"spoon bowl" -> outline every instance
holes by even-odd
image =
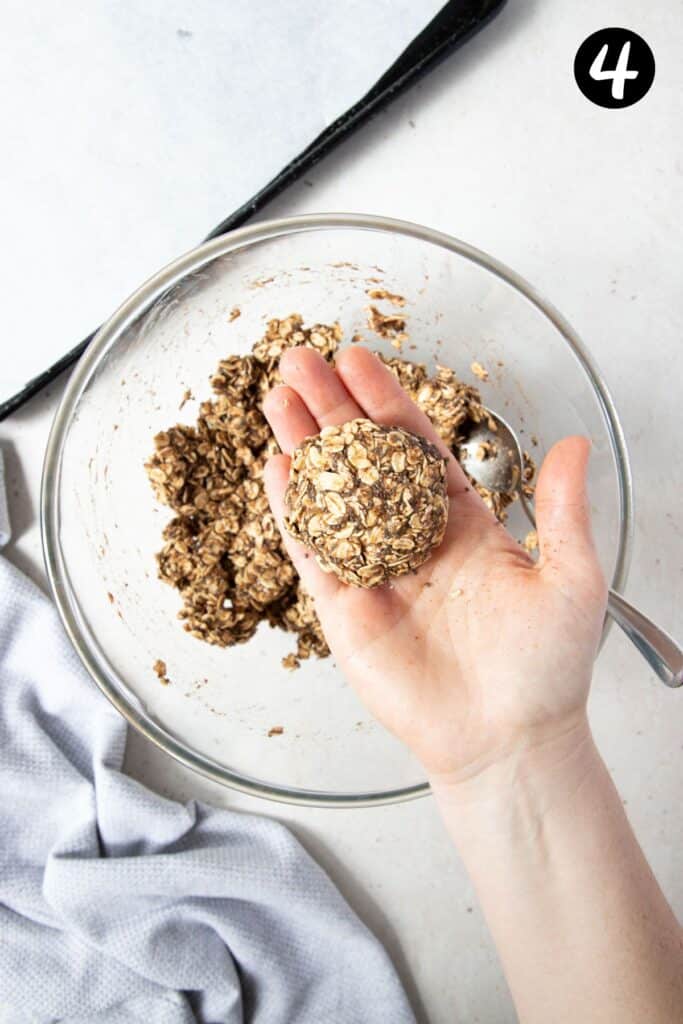
[[[524,457],[517,435],[504,418],[492,410],[486,409],[487,419],[474,426],[464,443],[460,444],[458,449],[459,459],[467,474],[479,484],[493,492],[517,493],[525,513],[535,529],[535,516],[522,487],[523,477]]]
[[[522,477],[523,456],[516,435],[508,423],[501,416],[487,409],[488,420],[475,425],[464,443],[459,446],[459,459],[466,472],[475,479],[477,483],[494,492],[513,492],[518,490]]]

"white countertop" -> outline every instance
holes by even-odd
[[[632,456],[637,508],[633,566],[626,594],[665,627],[682,636],[683,552],[679,499],[683,491],[683,461],[676,445],[681,403],[677,381],[683,378],[681,267],[683,263],[683,145],[680,134],[682,96],[679,54],[683,49],[683,11],[680,2],[649,9],[639,0],[597,3],[593,0],[512,1],[493,25],[268,210],[269,216],[328,210],[350,210],[391,215],[439,227],[491,252],[532,281],[574,324],[601,366],[619,409]],[[289,824],[331,874],[356,910],[389,946],[421,1020],[436,1024],[501,1024],[515,1019],[496,956],[468,881],[428,798],[404,805],[356,811],[295,808],[270,804],[225,790],[184,769],[136,735],[130,736],[126,768],[153,788],[182,800],[191,797],[276,817]],[[637,652],[614,629],[597,665],[591,708],[595,732],[641,842],[670,901],[683,914],[683,815],[680,806],[683,756],[683,695],[658,684]],[[37,519],[40,470],[45,440],[62,387],[57,383],[0,427],[14,533],[8,556],[37,580],[44,581]],[[575,50],[588,33],[612,23],[637,30],[649,41],[657,61],[657,76],[650,94],[634,108],[615,112],[591,106],[576,88],[571,70]]]

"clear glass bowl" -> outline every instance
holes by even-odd
[[[368,288],[382,286],[405,296],[410,337],[405,356],[431,364],[440,360],[471,380],[470,363],[476,359],[490,369],[491,381],[480,386],[485,400],[515,426],[538,462],[555,439],[579,431],[594,440],[589,479],[597,542],[604,569],[617,588],[625,582],[631,523],[631,478],[622,432],[603,380],[570,325],[523,280],[492,258],[449,236],[410,224],[365,216],[321,215],[263,223],[217,238],[175,261],[143,285],[104,325],[73,373],[56,416],[46,453],[42,500],[43,547],[54,596],[67,631],[94,680],[132,726],[187,765],[226,785],[278,800],[324,805],[356,805],[390,802],[422,795],[427,789],[419,766],[399,743],[369,717],[331,660],[312,659],[292,674],[281,668],[281,657],[293,649],[293,637],[262,625],[250,643],[228,649],[211,647],[185,633],[177,619],[180,595],[157,579],[155,557],[170,511],[155,502],[143,467],[156,432],[176,422],[194,422],[197,401],[179,407],[187,388],[200,400],[210,395],[209,377],[221,357],[248,352],[269,318],[300,311],[306,322],[340,320],[347,340],[358,330],[376,348],[393,351],[365,330]],[[151,666],[160,658],[166,663],[171,685],[161,686]],[[522,537],[529,527],[516,509],[509,528]],[[283,725],[284,734],[268,738],[270,727]],[[230,322],[229,311],[240,306],[242,316]]]

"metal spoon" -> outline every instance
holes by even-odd
[[[475,425],[465,442],[459,446],[460,461],[466,472],[478,483],[492,491],[505,492],[517,492],[522,506],[531,524],[536,528],[534,512],[522,488],[523,478],[523,457],[518,438],[507,422],[497,414],[487,409],[488,421]],[[640,651],[661,680],[669,687],[683,686],[683,649],[666,633],[611,588],[608,597],[607,611]]]

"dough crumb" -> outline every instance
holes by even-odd
[[[161,659],[158,659],[154,662],[153,669],[159,680],[162,685],[170,685],[170,680],[167,675],[167,667],[165,662]]]
[[[367,325],[369,329],[379,336],[389,341],[398,351],[402,350],[403,343],[407,338],[405,317],[395,314],[383,314],[373,305],[368,308],[368,318]]]
[[[531,554],[534,551],[538,549],[538,535],[536,530],[530,530],[527,534],[523,542],[523,546],[527,552]]]
[[[484,461],[490,458],[496,458],[498,454],[498,447],[496,443],[491,441],[483,441],[478,447],[474,457],[479,461]]]
[[[372,288],[367,291],[368,296],[373,299],[387,301],[391,304],[401,308],[405,306],[406,302],[405,298],[399,294],[393,293],[383,288]]]

